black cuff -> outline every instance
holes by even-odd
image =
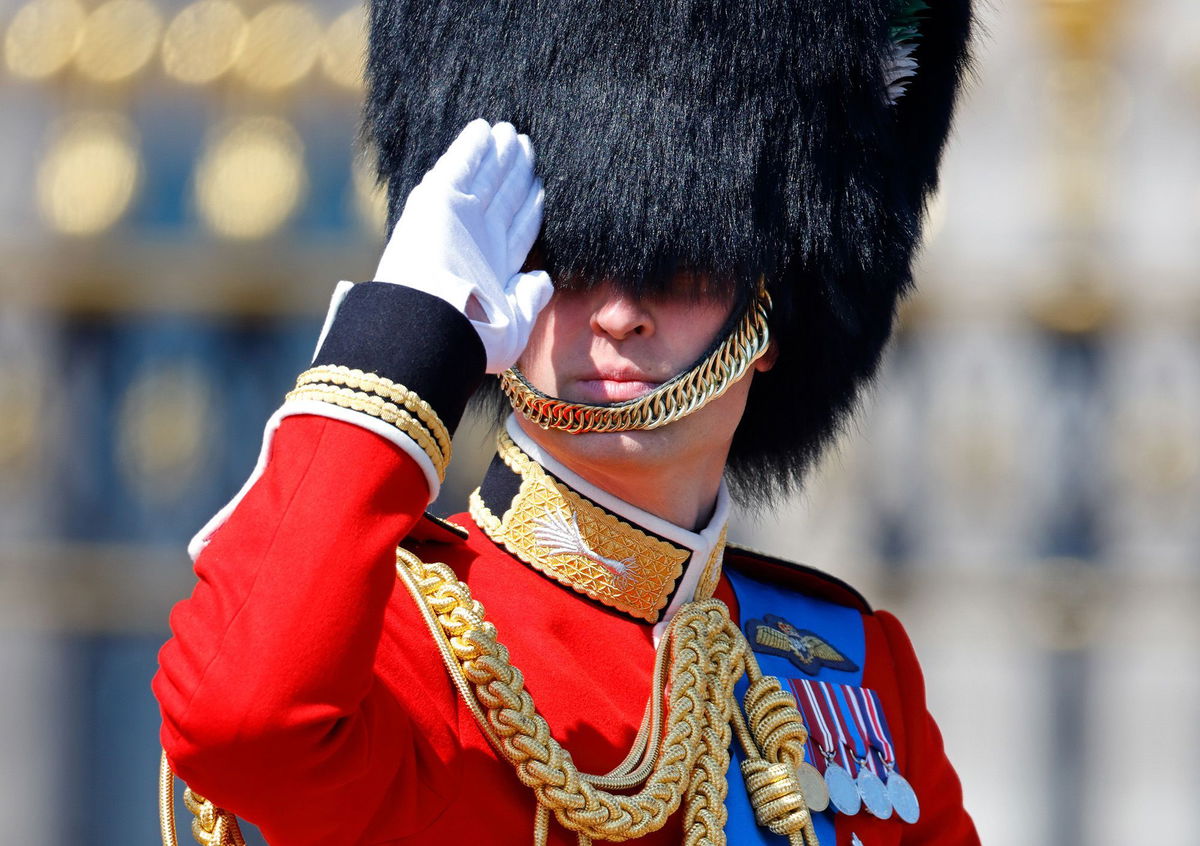
[[[440,298],[411,288],[388,283],[366,282],[354,285],[341,302],[334,321],[314,361],[312,366],[342,366],[385,377],[411,390],[431,406],[451,433],[458,427],[468,399],[482,379],[487,362],[483,344],[468,319]]]

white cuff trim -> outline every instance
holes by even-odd
[[[353,288],[355,283],[343,280],[337,283],[331,297],[330,305],[311,360],[314,361],[322,346],[333,324],[341,304],[348,292]]]

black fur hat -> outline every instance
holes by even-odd
[[[636,293],[661,289],[677,270],[700,270],[745,292],[764,274],[775,303],[771,324],[781,355],[771,372],[756,375],[745,417],[735,437],[728,473],[736,494],[770,495],[791,488],[851,411],[860,387],[871,378],[890,332],[898,297],[911,285],[910,266],[966,60],[971,0],[852,0],[470,0],[372,0],[365,130],[389,189],[389,221],[393,224],[408,193],[466,123],[475,118],[510,121],[532,139],[547,192],[539,255],[557,285],[612,279]]]

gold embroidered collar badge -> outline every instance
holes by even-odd
[[[470,495],[470,512],[475,522],[492,540],[535,569],[578,592],[634,618],[651,623],[659,622],[681,581],[693,550],[651,533],[604,508],[562,482],[525,453],[506,432],[498,436],[498,453],[482,485]],[[722,532],[721,541],[706,557],[705,570],[719,572],[719,557],[725,536]],[[700,588],[711,591],[716,576],[705,571]]]

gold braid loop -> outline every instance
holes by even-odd
[[[446,468],[450,459],[449,450],[443,451],[425,426],[405,409],[379,396],[362,391],[316,383],[300,386],[285,395],[285,400],[292,401],[310,400],[329,404],[367,414],[393,426],[411,438],[429,458],[437,473],[439,480],[444,480]]]
[[[296,389],[309,385],[323,385],[346,386],[353,390],[374,394],[413,413],[436,439],[441,453],[448,464],[451,455],[452,443],[449,431],[432,407],[415,392],[403,385],[377,374],[341,365],[325,365],[309,368],[297,378]]]
[[[501,374],[501,386],[515,410],[543,429],[555,429],[573,434],[588,432],[610,432],[654,429],[671,423],[698,410],[720,396],[733,384],[738,381],[767,350],[769,345],[768,315],[772,300],[761,282],[759,290],[728,337],[700,362],[641,397],[628,401],[605,405],[570,402],[546,395],[532,386],[516,366]]]
[[[783,690],[777,677],[759,675],[750,685],[744,697],[745,712],[756,742],[766,758],[796,766],[804,761],[804,746],[809,736],[793,695]]]

